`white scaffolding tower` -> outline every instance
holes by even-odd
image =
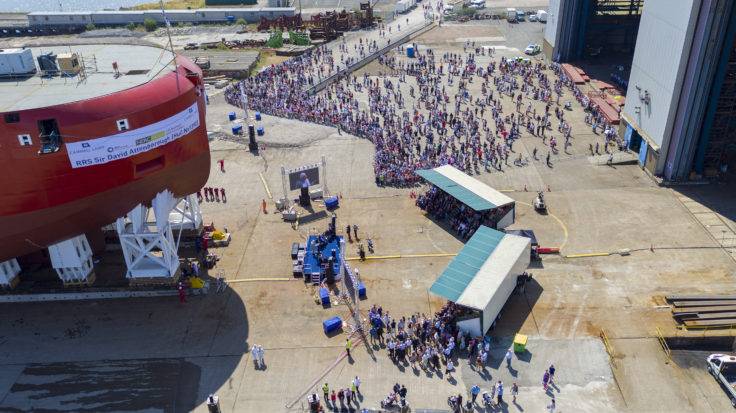
[[[92,284],[95,278],[94,274],[93,255],[86,236],[82,234],[74,237],[54,244],[48,247],[48,250],[52,265],[65,285],[86,284]]]
[[[171,192],[166,190],[157,194],[149,208],[139,204],[125,216],[117,219],[116,226],[127,267],[126,277],[131,279],[144,278],[170,278],[174,277],[179,267],[178,248],[178,239],[175,243],[172,229],[172,225],[169,220],[170,215],[180,201],[173,197]],[[182,212],[191,211],[191,206],[183,208]],[[179,221],[180,228],[183,221]],[[197,218],[201,221],[201,215]]]
[[[16,259],[13,259],[0,262],[0,287],[5,288],[13,288],[17,285],[18,281],[18,275],[20,272],[20,267]]]
[[[198,202],[195,194],[191,194],[179,200],[179,201],[169,214],[169,222],[173,230],[196,230],[202,228],[202,216],[199,203]]]

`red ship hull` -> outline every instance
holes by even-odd
[[[171,72],[139,86],[108,95],[67,104],[21,111],[19,122],[0,124],[0,180],[3,189],[0,198],[0,261],[15,258],[47,247],[52,244],[74,236],[97,230],[124,215],[139,203],[148,204],[158,192],[168,189],[176,196],[184,196],[198,191],[209,178],[210,158],[205,121],[205,101],[200,69],[189,61],[179,57],[177,73]],[[91,142],[100,137],[109,137],[114,140],[119,132],[117,120],[127,118],[131,131],[169,119],[188,109],[192,114],[193,104],[198,112],[198,126],[163,145],[99,164],[84,166],[78,160],[76,167],[68,144]],[[45,119],[56,119],[63,143],[57,152],[40,154],[37,142],[31,147],[18,145],[17,135],[31,131],[38,135],[38,121]]]

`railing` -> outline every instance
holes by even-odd
[[[616,355],[615,350],[610,342],[609,338],[608,337],[603,329],[602,328],[599,335],[603,343],[606,351],[609,356],[610,363],[615,366],[615,357]]]
[[[671,354],[671,350],[664,337],[659,327],[656,327],[655,332],[658,340],[664,352],[667,359],[666,361],[667,365],[672,359]]]
[[[423,34],[424,31],[434,27],[434,21],[425,21],[425,22],[399,39],[390,43],[362,59],[335,73],[321,80],[306,90],[309,95],[317,93],[322,90],[334,81],[345,75],[361,68],[377,58],[377,57],[406,42],[413,37]]]

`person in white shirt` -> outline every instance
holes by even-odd
[[[355,376],[354,380],[353,378],[353,384],[355,387],[357,393],[361,395],[360,390],[361,381],[359,377],[358,376]]]
[[[448,380],[451,380],[452,378],[452,373],[454,369],[454,365],[452,361],[448,359],[447,362],[445,373],[446,374],[448,375]]]
[[[258,358],[261,368],[264,368],[265,366],[264,353],[265,352],[262,346],[260,345],[257,346]]]
[[[251,353],[256,369],[260,368],[259,360],[258,355],[258,350],[257,345],[253,345],[251,349]]]

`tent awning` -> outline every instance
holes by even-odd
[[[511,235],[483,226],[481,226],[433,284],[430,289],[432,293],[455,303],[479,310],[483,310],[505,278],[509,275],[513,267],[524,254],[528,255],[529,238]]]
[[[497,208],[506,205],[514,203],[514,200],[466,174],[450,165],[445,165],[429,170],[419,170],[415,172],[427,181],[449,194],[464,204],[476,211],[484,211]]]

